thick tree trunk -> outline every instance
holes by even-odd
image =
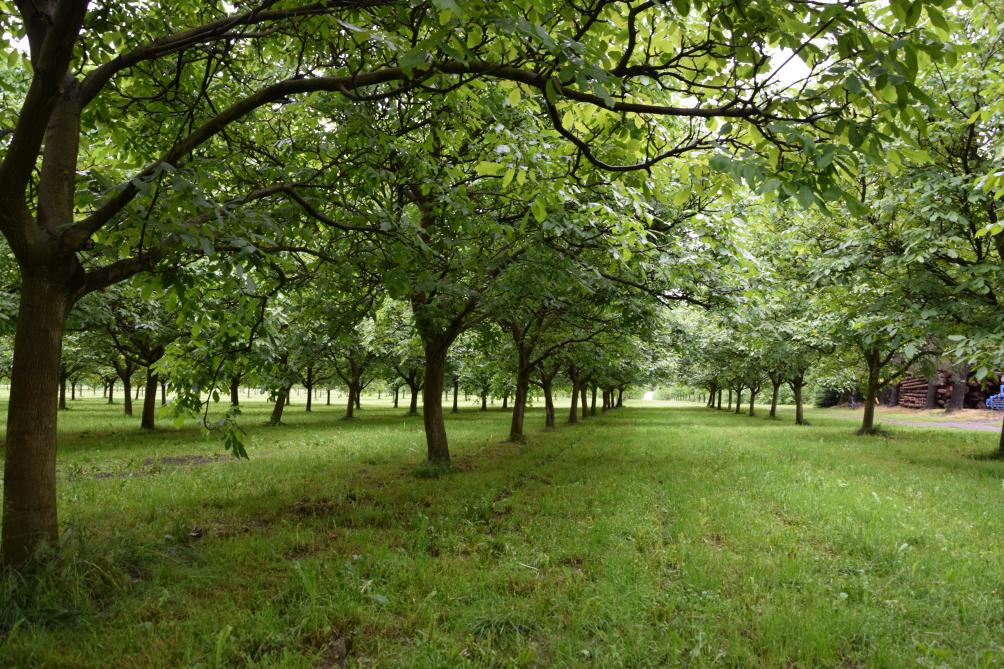
[[[287,404],[291,386],[286,386],[280,390],[275,400],[275,403],[268,424],[271,426],[276,426],[280,424],[284,408]]]
[[[928,381],[928,385],[925,400],[925,409],[933,409],[937,408],[938,390],[938,374],[934,374]]]
[[[618,387],[617,392],[616,408],[623,408],[623,399],[624,387]]]
[[[742,404],[742,392],[743,388],[739,387],[736,392],[735,413],[738,414],[741,412]]]
[[[73,380],[71,380],[71,400],[74,401],[77,399],[76,395],[76,391],[77,381]]]
[[[722,389],[718,389],[717,394],[717,409],[720,410],[722,409],[722,397],[723,393]]]
[[[488,411],[488,393],[483,390],[480,396],[481,400],[481,411]]]
[[[510,429],[509,442],[520,443],[526,441],[523,429],[525,413],[530,383],[530,370],[526,356],[521,354],[517,366],[516,387]]]
[[[501,408],[502,412],[508,410],[508,403],[509,395],[508,391],[504,393]]]
[[[573,424],[578,422],[578,399],[579,389],[578,385],[573,382],[571,394],[570,410],[568,422]]]
[[[66,395],[66,386],[67,376],[65,372],[65,368],[61,368],[59,376],[58,408],[60,410],[67,410]]]
[[[140,386],[138,384],[135,388],[134,392],[135,394],[134,399],[137,400],[139,399]]]
[[[962,364],[958,370],[958,373],[952,385],[950,399],[946,406],[946,413],[950,413],[964,409],[965,397],[968,391],[968,386],[969,364]]]
[[[880,353],[876,348],[865,352],[866,363],[868,367],[868,376],[862,423],[860,430],[861,433],[871,433],[875,431],[874,424],[875,407],[878,394],[880,387]]]
[[[141,422],[141,428],[149,430],[155,429],[155,417],[157,388],[159,383],[157,375],[152,370],[148,368],[146,374],[146,381]]]
[[[442,404],[446,358],[451,341],[443,340],[434,340],[425,342],[425,372],[423,388],[423,418],[427,442],[427,457],[430,462],[441,464],[449,464],[450,458]]]
[[[361,410],[361,393],[363,388],[361,383],[357,382],[356,385],[356,389],[354,395],[355,403],[355,407],[357,410]]]
[[[755,415],[755,409],[754,411],[755,403],[755,398],[758,392],[754,392],[751,388],[750,394],[749,407],[748,413],[751,417]]]
[[[459,413],[458,399],[459,380],[456,376],[453,380],[452,397],[452,413]]]
[[[312,402],[313,394],[314,390],[312,385],[307,387],[307,395],[305,405],[305,412],[312,412]]]
[[[108,387],[107,404],[113,404],[114,390],[115,381],[114,379],[108,382]]]
[[[415,385],[409,385],[410,391],[410,396],[409,415],[417,415],[417,405],[419,388],[417,384]]]
[[[590,415],[595,416],[597,412],[596,404],[597,396],[597,387],[594,385],[591,390],[591,398]]]
[[[769,418],[776,418],[776,414],[779,396],[779,389],[783,380],[779,379],[777,380],[772,380],[772,393],[771,406],[769,414]]]
[[[356,395],[357,389],[354,384],[349,384],[348,388],[346,410],[343,419],[348,420],[354,419],[354,412],[356,405]]]
[[[804,378],[804,374],[793,377],[789,383],[794,395],[796,406],[796,412],[795,423],[798,425],[805,425],[803,397]]]
[[[236,407],[240,405],[239,396],[239,390],[240,376],[232,376],[230,383],[230,400],[231,406]]]
[[[331,404],[331,389],[327,387],[326,392],[326,406],[330,406]]]
[[[56,487],[57,396],[61,367],[61,350],[66,314],[72,301],[61,287],[44,278],[24,273],[22,277],[19,311],[16,323],[5,448],[2,543],[3,563],[9,566],[23,565],[43,544],[56,545],[58,538]]]
[[[587,395],[588,391],[587,385],[585,383],[580,387],[581,409],[581,417],[584,419],[589,416],[588,409],[588,399]]]
[[[122,378],[123,386],[124,410],[124,415],[131,417],[133,415],[131,378],[127,375]]]
[[[553,387],[551,379],[542,379],[541,385],[545,404],[545,428],[550,429],[555,428],[555,409],[553,397]]]
[[[393,390],[393,408],[399,408],[399,387],[395,387]]]

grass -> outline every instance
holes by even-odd
[[[856,437],[854,419],[814,410],[809,427],[697,408],[627,408],[549,433],[538,430],[541,412],[530,412],[527,445],[504,444],[509,414],[469,410],[447,417],[455,468],[434,472],[425,467],[421,420],[389,408],[364,408],[356,422],[339,421],[341,406],[304,413],[300,402],[288,410],[284,427],[263,428],[268,406],[251,404],[245,422],[253,426],[251,461],[188,459],[219,453],[220,446],[191,429],[138,433],[138,419],[125,419],[96,400],[86,400],[62,415],[59,474],[64,556],[35,578],[3,580],[0,590],[0,667],[523,667],[711,667],[1004,667],[1004,462],[971,458],[996,446],[994,433],[892,427],[879,437]]]

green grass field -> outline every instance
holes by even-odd
[[[126,419],[97,400],[85,400],[61,416],[60,507],[65,556],[38,576],[0,583],[0,667],[566,667],[967,667],[1004,666],[1004,463],[972,457],[995,447],[996,434],[898,427],[879,437],[857,437],[854,421],[815,410],[809,427],[692,407],[629,407],[545,434],[540,412],[530,412],[528,445],[500,444],[508,429],[508,413],[468,410],[447,419],[456,469],[440,476],[421,466],[425,454],[421,420],[386,407],[365,407],[355,422],[339,421],[341,406],[305,413],[301,402],[287,410],[285,426],[265,429],[266,404],[250,405],[243,421],[251,426],[251,461],[220,457],[220,444],[190,428],[140,434],[137,419]]]

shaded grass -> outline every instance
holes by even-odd
[[[696,408],[624,409],[552,432],[532,431],[527,445],[499,444],[508,432],[508,413],[467,411],[447,417],[454,463],[449,471],[425,467],[421,420],[390,409],[365,408],[356,422],[339,421],[340,407],[309,414],[293,406],[281,428],[262,428],[269,407],[250,405],[251,462],[224,460],[188,465],[164,458],[217,453],[220,445],[189,429],[145,434],[96,402],[83,402],[62,417],[60,452],[60,511],[66,534],[65,557],[26,583],[6,581],[0,606],[7,633],[0,645],[0,666],[205,666],[309,667],[336,664],[346,652],[348,666],[414,667],[493,666],[932,666],[1004,666],[1004,463],[974,460],[971,455],[994,450],[995,434],[895,427],[878,436],[855,437],[855,424],[823,410],[810,413],[811,427]],[[530,412],[529,423],[543,422],[540,412]]]

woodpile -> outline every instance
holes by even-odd
[[[944,408],[950,403],[953,379],[950,373],[945,371],[939,371],[936,379],[935,406],[929,408],[927,404],[929,383],[928,379],[916,377],[908,377],[899,384],[898,405],[911,409]],[[992,376],[992,380],[980,383],[970,379],[964,402],[965,408],[985,408],[985,401],[989,396],[998,392],[999,385]]]
[[[899,385],[899,405],[907,408],[918,409],[922,409],[926,408],[929,382],[927,378],[909,377]],[[943,373],[939,373],[938,384],[939,382],[938,406],[943,407],[945,398],[940,391],[947,387],[950,395],[950,385],[944,383],[946,380]]]

